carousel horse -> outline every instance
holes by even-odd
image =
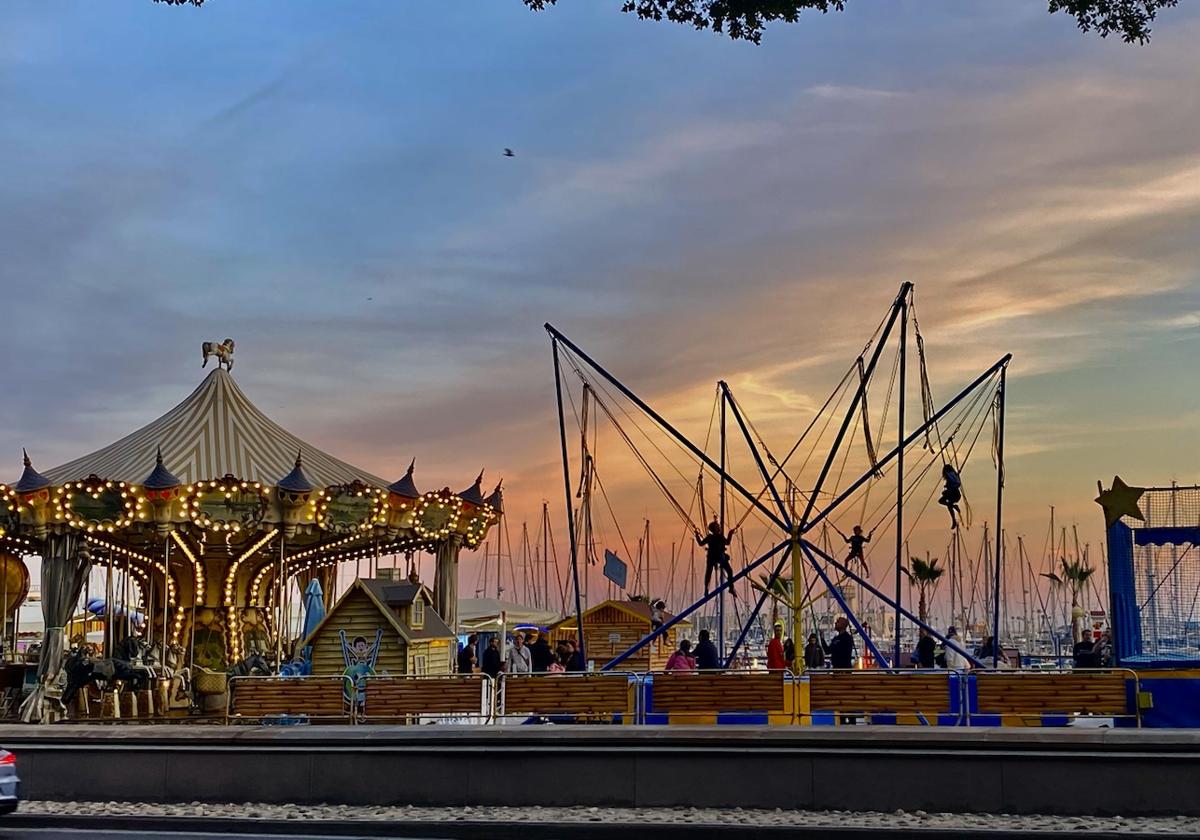
[[[217,357],[218,368],[224,367],[231,372],[233,366],[234,340],[228,337],[224,342],[207,341],[202,343],[202,349],[203,359],[202,368],[207,366],[207,362],[210,356]]]
[[[161,645],[155,644],[147,655],[147,660],[157,663],[160,678],[159,689],[161,706],[166,711],[181,710],[189,710],[195,705],[192,693],[191,669],[184,664],[185,650],[181,645],[170,645],[164,658],[161,653]]]
[[[66,685],[61,698],[63,704],[69,708],[79,691],[92,684],[102,683],[106,689],[122,682],[128,690],[138,691],[149,687],[155,676],[153,669],[138,661],[125,659],[116,656],[107,659],[93,658],[88,650],[76,647],[72,649],[65,660],[62,671],[66,676]],[[128,654],[130,647],[123,644],[121,652]],[[144,648],[144,643],[134,640],[140,645]]]
[[[272,668],[263,655],[256,651],[251,651],[244,659],[230,667],[226,672],[228,677],[267,676],[272,674]]]

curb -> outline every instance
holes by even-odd
[[[73,830],[95,832],[215,833],[287,837],[422,838],[426,840],[615,840],[619,837],[653,836],[658,840],[695,840],[700,837],[722,840],[778,840],[835,836],[844,840],[868,840],[884,834],[891,840],[956,840],[983,836],[1000,840],[1045,840],[1046,836],[1066,835],[1107,840],[1157,836],[1150,832],[1088,832],[1076,830],[1011,830],[1007,829],[825,826],[762,826],[694,823],[690,824],[575,822],[537,822],[501,824],[478,820],[411,821],[399,823],[363,820],[337,822],[266,819],[132,816],[32,815],[17,813],[0,819],[0,830],[12,828]]]

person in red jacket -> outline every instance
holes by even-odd
[[[774,628],[773,637],[768,644],[767,649],[767,670],[785,670],[787,666],[782,638],[783,632],[783,627],[777,624]]]

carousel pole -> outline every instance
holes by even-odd
[[[154,620],[156,603],[154,599],[155,591],[148,575],[147,580],[145,597],[146,605],[145,618],[146,616],[146,628],[145,630],[146,642],[148,646],[153,646],[155,637],[153,624]],[[166,590],[164,585],[164,595]]]
[[[7,650],[8,640],[8,634],[9,612],[7,604],[8,600],[8,566],[6,562],[3,568],[3,592],[0,596],[0,601],[3,605],[3,623],[0,627],[0,656],[3,656]],[[86,620],[85,622],[85,633],[86,631]],[[14,638],[16,636],[14,628]]]
[[[283,635],[284,630],[283,626],[284,616],[283,606],[285,557],[286,538],[281,534],[280,540],[279,563],[276,585],[276,608],[277,618],[275,626],[276,644],[276,670],[282,665]]]
[[[162,602],[163,619],[161,640],[162,650],[162,665],[167,663],[168,646],[170,642],[169,624],[169,582],[171,558],[171,541],[168,535],[164,540],[164,584]],[[177,600],[182,597],[182,593],[177,593]]]
[[[104,635],[104,658],[111,658],[113,645],[112,633],[113,585],[113,576],[112,559],[111,552],[107,555],[105,568],[106,572],[104,622],[105,626]]]

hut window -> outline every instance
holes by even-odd
[[[411,608],[411,626],[416,629],[422,628],[424,624],[425,613],[425,607],[423,599],[419,597],[413,600]]]
[[[427,674],[427,658],[425,654],[413,655],[413,671],[414,675],[422,676]]]

